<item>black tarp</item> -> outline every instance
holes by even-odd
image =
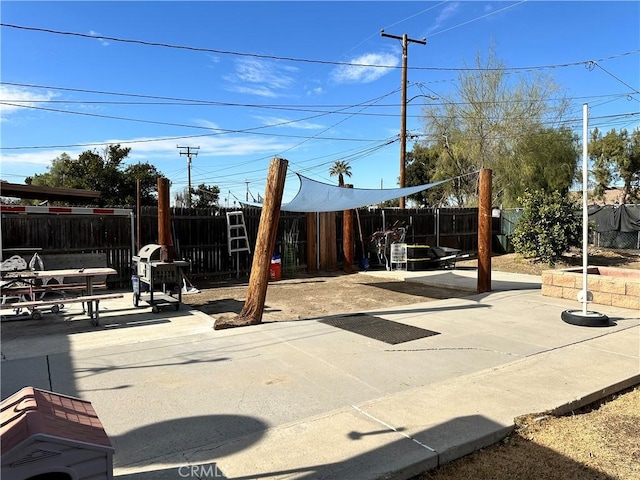
[[[588,211],[589,221],[595,223],[595,231],[600,233],[613,231],[626,232],[631,232],[640,231],[640,205],[608,205],[604,206],[589,206]]]

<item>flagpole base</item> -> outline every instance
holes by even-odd
[[[561,317],[563,321],[569,324],[580,326],[595,327],[600,327],[613,326],[614,324],[607,315],[592,311],[583,312],[582,310],[566,310],[562,312]]]

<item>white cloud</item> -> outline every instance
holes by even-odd
[[[197,137],[181,140],[172,139],[153,141],[152,137],[135,138],[127,140],[116,140],[105,142],[115,144],[119,143],[124,147],[131,147],[131,152],[128,163],[135,161],[148,161],[152,163],[157,159],[177,159],[179,155],[178,145],[199,146],[198,158],[204,157],[227,156],[236,156],[260,154],[268,154],[289,148],[290,144],[281,142],[277,137],[270,137],[234,134],[226,135]],[[129,141],[139,143],[125,143]]]
[[[315,87],[309,90],[307,90],[307,96],[319,96],[325,93],[325,90],[320,86],[316,87]]]
[[[440,28],[445,22],[447,20],[456,14],[460,6],[460,2],[453,2],[446,5],[436,19],[434,23],[427,31],[427,33],[431,33]]]
[[[102,46],[107,46],[111,43],[106,40],[101,38],[98,38],[98,40]],[[99,37],[101,34],[98,32],[91,30],[90,29],[89,34],[94,37]]]
[[[55,93],[47,91],[43,92],[33,90],[9,85],[0,85],[0,100],[4,102],[11,103],[16,105],[33,106],[37,106],[36,101],[49,100],[57,96]],[[1,104],[0,107],[0,121],[6,121],[8,116],[17,112],[27,110],[19,106]]]
[[[266,116],[255,116],[253,117],[261,121],[264,125],[278,127],[287,127],[306,130],[316,130],[325,128],[325,126],[320,124],[303,121],[293,120],[285,118],[280,117]]]
[[[295,83],[295,79],[291,74],[297,72],[297,68],[279,64],[275,62],[252,58],[244,58],[235,61],[235,70],[224,77],[230,84],[226,87],[231,91],[266,97],[275,97],[284,95]]]
[[[66,150],[38,150],[38,151],[14,153],[2,152],[2,160],[3,170],[10,166],[28,165],[31,166],[45,166],[47,167],[51,165],[51,161],[66,152],[73,158],[70,151]],[[25,173],[27,176],[31,173]],[[42,173],[39,170],[38,173]]]
[[[195,119],[194,121],[196,125],[197,125],[214,130],[218,130],[221,128],[218,124],[206,119]]]
[[[340,84],[349,83],[370,83],[393,71],[389,68],[380,68],[375,65],[395,67],[399,65],[399,60],[398,56],[388,53],[368,53],[348,61],[352,64],[369,65],[373,66],[340,65],[333,71],[332,76],[333,81]]]

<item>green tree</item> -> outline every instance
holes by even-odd
[[[455,145],[451,145],[448,138],[444,137],[440,140],[431,144],[423,143],[415,144],[412,151],[407,153],[407,164],[405,172],[405,181],[407,186],[415,186],[451,178],[455,180],[408,197],[421,206],[463,206],[473,201],[476,194],[476,186],[477,176],[470,175],[475,171],[475,167]]]
[[[100,191],[101,195],[97,202],[98,206],[107,206],[132,205],[136,203],[136,179],[141,178],[141,204],[146,205],[153,205],[156,201],[153,195],[157,185],[157,180],[161,175],[157,169],[148,163],[133,165],[123,168],[123,164],[130,152],[131,148],[123,148],[119,145],[107,145],[101,154],[96,151],[86,150],[75,160],[65,153],[54,159],[47,172],[43,174],[37,174],[26,179],[26,183],[34,185],[95,190]]]
[[[589,156],[594,162],[593,170],[596,184],[594,193],[597,198],[602,198],[605,191],[618,183],[622,183],[622,203],[628,203],[640,200],[640,129],[635,129],[630,135],[625,128],[617,132],[613,129],[604,135],[596,128],[592,132],[589,144]]]
[[[502,203],[509,205],[518,204],[517,199],[523,195],[526,190],[541,190],[547,192],[557,191],[564,195],[568,193],[570,187],[576,178],[579,154],[578,138],[569,128],[562,127],[557,129],[551,128],[539,128],[526,133],[520,138],[516,144],[512,162],[512,168],[503,170],[503,179],[508,186],[502,198]]]
[[[204,184],[200,184],[197,188],[192,188],[191,193],[192,194],[191,201],[193,208],[205,208],[218,207],[219,201],[220,190],[218,186],[212,185],[208,186]]]
[[[146,162],[142,163],[132,164],[126,167],[122,172],[121,196],[125,205],[135,205],[137,201],[137,181],[140,180],[140,193],[141,205],[148,206],[153,206],[157,205],[157,187],[158,179],[163,177],[163,174],[154,166]]]
[[[458,176],[463,181],[456,193],[456,200],[471,204],[478,202],[475,183],[463,175],[485,168],[492,168],[494,191],[503,193],[505,199],[511,202],[517,197],[509,180],[513,177],[514,165],[520,142],[529,137],[533,131],[539,132],[545,124],[553,125],[563,118],[568,103],[560,96],[560,90],[550,77],[526,73],[517,76],[507,74],[505,65],[499,61],[492,47],[487,57],[477,56],[475,68],[461,71],[457,88],[449,94],[440,94],[440,104],[426,106],[424,110],[425,142],[429,146],[443,145],[444,151],[439,160],[439,169],[452,177]],[[536,162],[536,158],[529,155],[524,160]],[[553,175],[552,171],[544,171],[544,175]]]
[[[526,190],[519,201],[523,208],[523,214],[516,225],[511,238],[515,252],[528,258],[554,265],[570,247],[580,245],[582,226],[582,219],[579,206],[566,195],[562,195],[558,191],[552,192]]]
[[[330,176],[338,176],[338,185],[342,187],[344,186],[344,176],[351,177],[352,173],[351,172],[351,167],[348,162],[336,160],[332,166],[329,171]]]

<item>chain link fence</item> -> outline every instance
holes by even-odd
[[[636,250],[640,249],[640,230],[636,231],[626,231],[612,230],[610,231],[591,231],[589,237],[592,244],[598,248],[627,249]],[[507,237],[514,233],[517,224],[523,214],[523,210],[518,207],[513,209],[504,209],[501,211],[500,228],[501,235]],[[640,205],[624,205],[625,209],[634,217],[640,217]],[[590,221],[593,219],[590,214]]]

